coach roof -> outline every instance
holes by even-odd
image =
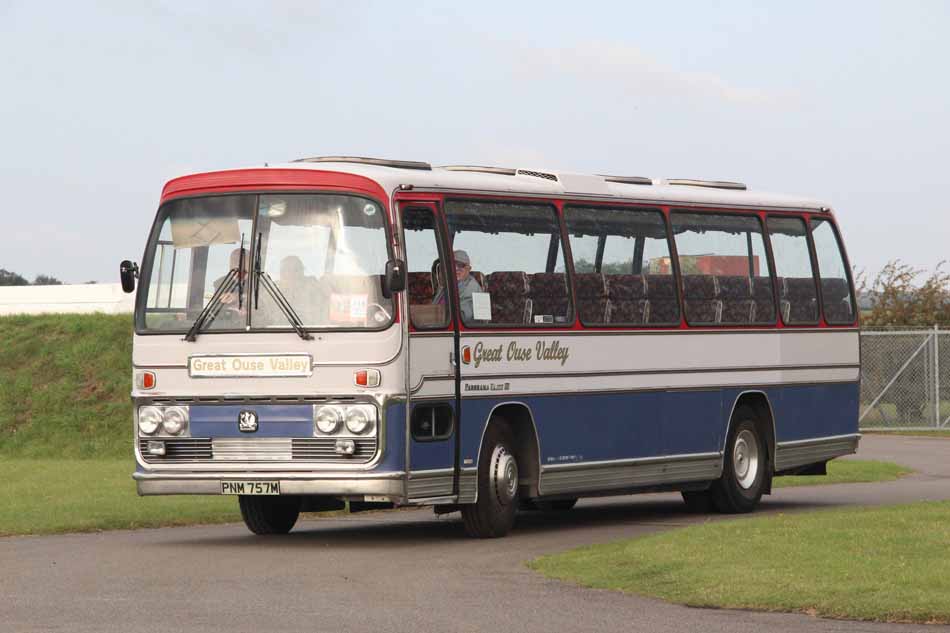
[[[816,200],[796,196],[750,191],[741,183],[677,179],[656,179],[632,176],[583,174],[540,168],[485,167],[465,165],[434,166],[418,161],[395,161],[342,156],[304,159],[284,164],[267,165],[266,169],[290,169],[340,172],[365,177],[378,183],[382,189],[388,192],[404,189],[465,193],[519,194],[555,198],[593,198],[661,204],[680,204],[762,208],[810,209],[827,212],[829,206]]]

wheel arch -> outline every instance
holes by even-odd
[[[485,435],[491,423],[498,424],[497,418],[502,418],[512,434],[514,444],[513,448],[518,465],[521,489],[527,488],[528,496],[540,496],[540,442],[533,413],[528,405],[519,401],[510,401],[497,404],[490,411],[484,424],[479,442],[476,469],[480,467]],[[477,500],[477,478],[475,496]]]
[[[739,393],[733,403],[729,416],[722,446],[723,459],[725,459],[726,445],[731,432],[736,410],[741,406],[748,405],[756,412],[756,423],[766,440],[770,473],[774,472],[776,444],[776,423],[772,406],[767,394],[761,390],[747,390]],[[770,492],[769,485],[766,492]]]

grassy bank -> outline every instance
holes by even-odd
[[[241,521],[235,497],[192,497],[188,496],[138,497],[131,475],[135,467],[132,458],[99,460],[89,459],[0,459],[0,519],[0,536],[19,534],[42,534]]]
[[[131,438],[131,315],[91,315],[0,316],[0,457],[48,457],[86,458],[91,457],[123,457],[129,455]]]
[[[950,502],[929,502],[890,507],[818,512],[709,523],[639,539],[582,548],[532,561],[529,566],[548,576],[591,587],[632,592],[692,606],[802,612],[827,617],[888,621],[950,623],[950,558],[945,554],[950,546]]]

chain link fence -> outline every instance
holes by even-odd
[[[935,326],[928,328],[877,329],[867,327],[861,331],[861,390],[859,424],[862,429],[923,429],[950,428],[950,330]]]

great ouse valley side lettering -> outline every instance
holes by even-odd
[[[533,360],[548,361],[558,361],[562,367],[569,358],[570,350],[569,346],[562,346],[557,339],[551,342],[538,341],[532,346],[520,346],[517,341],[512,341],[506,346],[502,344],[490,347],[481,342],[475,344],[472,355],[472,364],[477,368],[484,363],[493,363],[505,360],[512,362],[528,362]]]

